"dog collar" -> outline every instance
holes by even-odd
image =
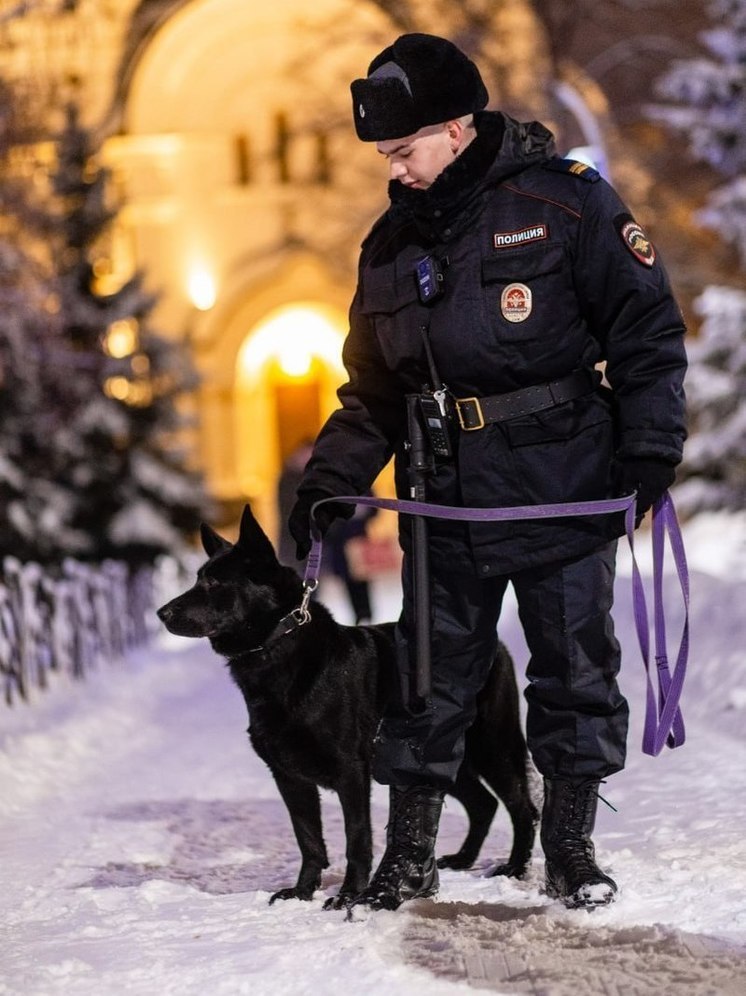
[[[265,650],[283,636],[289,634],[303,625],[309,620],[298,618],[299,609],[296,608],[280,619],[276,626],[269,633],[261,645],[249,649],[246,653],[259,653]]]
[[[260,653],[264,651],[281,637],[290,633],[308,623],[311,619],[311,613],[309,607],[310,598],[318,585],[318,580],[314,581],[303,581],[303,594],[300,605],[281,618],[265,639],[262,645],[249,649],[247,653]]]

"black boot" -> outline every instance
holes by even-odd
[[[350,906],[366,906],[371,909],[395,910],[406,900],[431,896],[438,890],[439,880],[434,849],[445,791],[429,786],[391,786],[390,791],[390,808],[387,829],[387,844],[383,857],[368,886],[352,900]]]
[[[548,895],[561,899],[568,908],[592,908],[608,904],[614,900],[617,890],[617,884],[599,869],[595,861],[595,849],[590,837],[594,827],[598,795],[599,781],[573,781],[562,779],[544,779],[545,796],[541,826],[541,841],[545,856],[546,891]]]

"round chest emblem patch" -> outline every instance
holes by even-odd
[[[654,247],[638,223],[634,221],[629,221],[621,228],[621,236],[626,246],[639,261],[648,267],[652,267],[656,258]]]
[[[502,290],[500,306],[503,317],[509,322],[518,323],[525,321],[532,312],[532,293],[529,287],[522,283],[511,283]]]

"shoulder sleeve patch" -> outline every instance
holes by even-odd
[[[649,268],[653,267],[656,257],[654,246],[640,225],[628,214],[624,213],[616,216],[614,220],[614,225],[625,246],[639,262]]]
[[[556,172],[573,175],[581,178],[589,182],[597,182],[600,178],[600,173],[590,165],[582,162],[570,159],[563,159],[558,157],[549,159],[543,164],[543,168]]]

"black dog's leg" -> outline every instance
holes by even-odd
[[[372,835],[370,813],[370,773],[360,768],[351,773],[337,788],[338,794],[343,811],[346,839],[346,856],[347,864],[345,877],[337,895],[327,900],[324,905],[324,909],[341,909],[348,905],[350,900],[361,892],[367,884],[370,874],[372,862]]]
[[[508,861],[497,866],[490,874],[523,877],[530,862],[538,814],[529,790],[527,748],[521,725],[517,685],[512,660],[504,644],[499,644],[493,667],[486,683],[477,700],[477,718],[466,734],[465,757],[452,793],[465,807],[469,820],[469,832],[459,852],[440,858],[439,866],[451,868],[467,868],[474,862],[485,839],[497,808],[497,802],[492,793],[505,805],[513,825],[513,844]]]
[[[498,805],[497,800],[481,783],[472,767],[465,761],[461,766],[457,779],[450,793],[464,806],[469,820],[469,827],[467,835],[458,853],[443,856],[437,860],[438,867],[461,870],[471,867],[477,856],[486,837]]]
[[[538,819],[538,812],[532,800],[529,790],[527,764],[526,760],[522,761],[515,754],[509,758],[495,759],[495,763],[487,770],[482,770],[482,775],[504,804],[510,816],[513,828],[513,845],[507,862],[496,866],[489,874],[493,876],[502,875],[522,878],[525,874],[530,861],[535,838],[535,829]]]
[[[273,771],[276,783],[289,812],[291,820],[302,858],[302,863],[297,882],[294,887],[280,890],[271,896],[270,904],[279,899],[292,899],[310,900],[321,882],[321,871],[329,865],[325,844],[323,839],[319,793],[316,786],[304,781]]]

